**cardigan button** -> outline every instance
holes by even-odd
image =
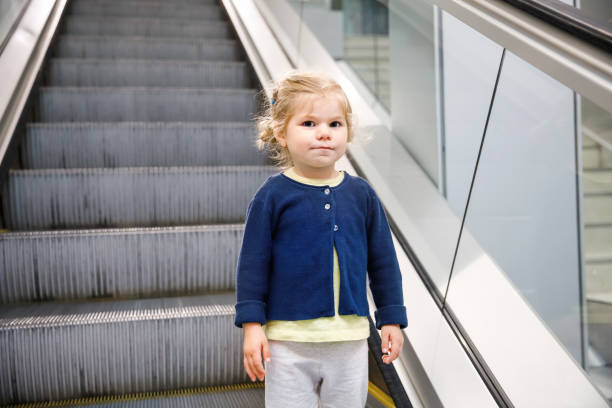
[[[326,210],[329,210],[331,206],[330,205],[329,203],[326,203],[324,207]]]
[[[330,189],[328,188],[327,187],[324,191],[325,194],[328,195],[330,194]]]
[[[334,231],[337,231],[338,230],[338,226],[336,225],[334,225]]]

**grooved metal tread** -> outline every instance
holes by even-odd
[[[169,87],[163,88],[141,87],[41,87],[39,91],[40,108],[39,113],[40,120],[53,122],[78,121],[198,121],[248,121],[256,109],[256,90],[239,88],[232,89],[224,88],[182,88]]]
[[[273,166],[203,166],[199,167],[136,167],[118,168],[9,170],[9,179],[2,197],[9,230],[68,228],[187,225],[210,223],[243,222],[249,201],[259,186],[269,177],[279,171]]]
[[[0,307],[0,359],[5,367],[0,372],[0,404],[58,400],[82,397],[145,392],[247,382],[247,377],[242,366],[242,332],[234,326],[234,292],[228,292],[201,296],[137,300],[61,303],[42,303]]]
[[[234,36],[230,26],[225,21],[213,20],[206,21],[200,20],[173,18],[135,17],[74,16],[67,16],[65,22],[65,34],[70,35],[117,35],[150,37],[181,37],[214,38],[229,39]]]
[[[50,403],[42,405],[34,404],[22,408],[57,408],[61,407],[84,408],[176,408],[182,407],[189,408],[211,407],[236,408],[263,408],[265,404],[265,390],[262,383],[250,383],[230,386],[206,387],[212,389],[201,392],[197,390],[181,390],[168,393],[149,393],[141,395],[116,396],[68,401],[63,401],[56,403]]]
[[[55,168],[49,169],[9,169],[9,174],[20,176],[35,176],[58,175],[88,175],[111,174],[181,174],[185,173],[198,174],[236,174],[252,172],[260,172],[273,174],[279,170],[273,166],[153,166],[149,167],[129,167],[107,168],[60,169]]]
[[[272,164],[267,156],[255,146],[256,131],[252,123],[246,122],[84,122],[27,123],[26,132],[26,141],[22,146],[22,155],[25,167],[30,169],[53,168],[129,167],[142,166],[201,166],[224,165],[261,165]]]
[[[219,4],[218,0],[173,0],[169,1],[157,0],[72,0],[72,2],[77,3],[93,4],[96,3],[127,3],[132,5],[136,5],[145,3],[152,4],[165,4],[169,3],[189,6],[190,5],[217,5]]]
[[[55,57],[88,58],[132,58],[212,60],[222,61],[229,60],[240,60],[240,51],[236,40],[230,39],[204,39],[184,37],[156,37],[109,35],[60,35],[56,46]]]
[[[68,34],[60,34],[58,40],[59,41],[105,41],[114,42],[119,40],[124,41],[138,41],[144,43],[155,43],[153,44],[166,43],[173,45],[183,43],[192,44],[215,43],[236,45],[238,42],[234,39],[215,38],[211,39],[204,39],[187,37],[161,36],[152,36],[124,35],[110,35],[112,34],[96,35]],[[160,22],[166,22],[166,19],[161,19]]]
[[[205,18],[210,18],[225,19],[224,11],[216,4],[174,4],[166,2],[137,1],[133,0],[128,2],[107,1],[83,2],[79,1],[72,3],[70,11],[72,15],[89,15],[122,16],[129,15],[133,16],[154,17],[177,17],[194,19]]]
[[[149,59],[104,59],[94,58],[86,59],[64,58],[54,58],[49,61],[49,86],[121,86],[180,87],[223,88],[227,89],[238,88],[249,88],[250,82],[245,62],[225,61],[172,60],[168,59],[155,60]]]
[[[11,305],[0,305],[0,331],[19,328],[23,329],[35,327],[51,327],[73,325],[115,323],[134,321],[173,319],[204,316],[222,316],[234,314],[235,294],[234,290],[203,295],[127,300],[114,300],[67,302],[46,302]]]
[[[0,273],[0,303],[5,304],[33,301],[70,300],[93,298],[117,298],[152,297],[204,293],[214,291],[233,290],[235,269],[244,229],[244,224],[222,224],[181,227],[132,228],[44,231],[12,232],[0,234],[0,259],[4,259]]]

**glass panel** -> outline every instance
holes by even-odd
[[[579,0],[577,8],[579,8],[584,14],[597,21],[603,26],[606,27],[608,32],[612,32],[612,3],[608,0]]]
[[[387,179],[397,200],[406,203],[405,212],[413,219],[409,228],[418,239],[412,239],[411,245],[441,294],[445,293],[485,120],[502,51],[501,47],[448,14],[442,12],[428,0],[401,1],[353,0],[334,1],[330,0],[304,1],[290,0],[293,10],[310,31],[336,60],[338,64],[362,93],[373,95],[386,108],[391,132],[372,128],[364,131],[377,135],[376,140],[364,148],[364,152]],[[296,38],[295,44],[301,44],[299,37],[306,35],[295,27],[284,27],[289,37]],[[415,161],[424,174],[411,170]],[[412,191],[422,191],[420,200],[416,199]],[[465,64],[466,59],[474,63]]]
[[[610,158],[612,115],[511,53],[506,53],[475,179],[449,290],[465,285],[466,276],[474,277],[491,269],[481,268],[484,253],[511,282],[574,359],[589,372],[608,398],[612,397],[612,340],[612,168]],[[467,301],[468,294],[464,287],[455,293],[454,302]]]
[[[2,51],[7,37],[18,18],[23,8],[27,2],[27,0],[0,0],[0,54]]]
[[[390,108],[389,51],[389,12],[387,7],[382,3],[376,0],[343,0],[343,7],[344,17],[343,21],[344,29],[344,61],[348,63],[354,71],[377,97],[388,110]]]

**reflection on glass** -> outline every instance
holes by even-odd
[[[582,159],[583,165],[582,178],[583,192],[584,255],[586,290],[588,346],[586,366],[590,373],[605,390],[608,398],[612,397],[612,116],[588,100],[582,98]]]
[[[389,12],[386,4],[378,0],[288,0],[302,20],[336,60],[346,62],[363,83],[388,110],[390,107],[389,62]]]
[[[612,151],[612,115],[589,101],[508,51],[502,69],[464,225],[463,236],[476,239],[479,246],[511,281],[577,362],[592,375],[592,379],[608,397],[612,397],[612,170],[610,158]],[[466,271],[474,267],[473,260],[479,256],[467,239],[461,241],[450,286]]]
[[[390,107],[389,64],[389,11],[385,4],[376,0],[343,0],[344,24],[344,58],[368,87],[389,110]]]
[[[6,39],[18,17],[20,12],[28,0],[0,0],[0,53],[1,53]]]

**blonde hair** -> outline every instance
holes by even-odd
[[[339,96],[346,121],[347,131],[347,143],[352,141],[354,136],[354,125],[351,106],[346,95],[338,83],[331,78],[321,73],[298,71],[292,71],[274,85],[271,91],[272,101],[263,95],[264,105],[263,114],[255,118],[257,124],[258,134],[256,145],[259,150],[267,150],[270,157],[275,163],[277,167],[284,169],[291,167],[293,163],[288,148],[280,145],[273,132],[284,133],[288,123],[297,110],[300,96],[309,95],[327,96],[334,93]]]

